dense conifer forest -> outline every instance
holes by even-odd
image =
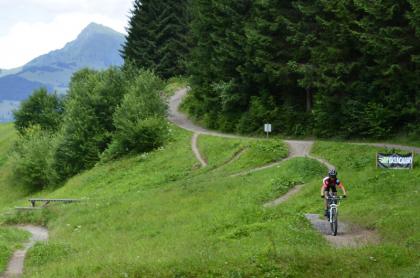
[[[416,0],[382,0],[374,1],[358,0],[262,1],[252,0],[230,1],[225,0],[165,1],[135,1],[126,43],[123,51],[124,59],[133,61],[140,67],[152,68],[163,78],[183,74],[191,77],[192,92],[183,107],[197,120],[211,128],[242,133],[252,133],[260,129],[264,122],[271,122],[276,132],[293,135],[315,135],[323,137],[359,138],[364,137],[379,138],[395,134],[418,136],[420,132],[419,92],[420,84],[420,2]]]

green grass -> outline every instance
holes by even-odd
[[[8,207],[12,201],[14,201],[24,195],[25,193],[16,187],[9,183],[11,176],[11,171],[10,166],[8,163],[8,154],[13,144],[13,142],[16,137],[12,124],[0,124],[0,208],[4,209]],[[19,247],[28,237],[27,233],[14,228],[0,227],[0,273],[4,271],[7,265],[9,259],[13,251]]]
[[[379,230],[383,238],[390,242],[402,244],[408,247],[412,245],[420,251],[420,220],[415,221],[417,212],[420,211],[420,177],[419,160],[415,162],[414,170],[393,170],[375,169],[375,159],[376,153],[380,149],[363,146],[348,145],[339,143],[318,142],[314,150],[315,154],[322,156],[332,163],[337,165],[340,176],[344,182],[351,198],[349,200],[349,206],[345,205],[344,216],[353,222]]]
[[[12,124],[0,124],[0,167],[3,166],[7,159],[7,155],[13,143],[14,139],[16,136],[16,132],[15,132]]]
[[[12,167],[9,161],[9,154],[17,136],[12,124],[0,124],[0,209],[10,208],[10,204],[21,198],[25,196],[30,192],[21,186],[13,181],[12,171]]]
[[[404,145],[419,147],[420,147],[420,140],[419,138],[411,137],[397,137],[392,139],[384,141],[384,143],[390,143]]]
[[[215,169],[226,174],[230,174],[250,169],[284,159],[288,154],[287,146],[280,140],[276,139],[265,140],[225,138],[219,137],[201,135],[198,140],[198,144],[203,157],[208,163],[211,169]],[[240,153],[242,154],[238,157],[231,164],[232,160]]]
[[[287,155],[284,144],[275,140],[262,141],[218,138],[206,136],[199,136],[199,146],[210,166],[201,170],[191,150],[191,134],[174,127],[174,140],[163,149],[143,156],[135,156],[100,165],[73,178],[63,187],[54,191],[39,192],[36,196],[71,198],[85,198],[87,202],[65,205],[53,205],[48,209],[34,214],[18,215],[6,219],[11,222],[23,222],[46,223],[50,231],[50,240],[31,249],[25,263],[26,277],[309,277],[416,277],[420,270],[419,259],[420,242],[418,212],[420,208],[418,195],[420,176],[419,165],[412,171],[387,171],[374,169],[374,158],[377,148],[327,142],[320,142],[315,145],[314,154],[327,159],[338,167],[339,175],[347,187],[349,198],[341,205],[341,218],[377,231],[382,239],[380,244],[357,248],[335,249],[304,218],[304,213],[322,213],[322,201],[319,197],[319,189],[327,168],[313,160],[304,158],[292,159],[270,169],[239,177],[228,177],[232,173],[259,166]],[[305,184],[301,192],[276,208],[263,208],[264,203],[282,195],[296,184]],[[247,149],[238,160],[226,165],[238,150]],[[10,204],[26,203],[25,199],[13,200]]]
[[[354,142],[355,143],[377,143],[392,144],[409,146],[420,147],[420,140],[419,138],[404,136],[396,136],[391,138],[383,139],[373,139],[369,138],[361,139],[352,139],[349,141],[347,141],[343,139],[334,138],[324,141],[326,142],[330,142],[335,143],[339,142],[344,143]]]
[[[29,233],[15,228],[0,227],[0,273],[5,271],[10,258],[14,250],[15,250],[22,246],[22,243],[29,237]]]

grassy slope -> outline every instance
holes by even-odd
[[[7,207],[11,200],[15,200],[25,194],[21,192],[5,181],[10,180],[10,167],[7,162],[7,155],[15,137],[16,136],[12,125],[10,124],[0,124],[0,208]],[[19,247],[24,240],[28,237],[28,233],[12,228],[0,228],[0,273],[4,271],[12,252]]]
[[[228,177],[230,173],[259,165],[285,155],[283,148],[276,154],[259,151],[272,147],[273,142],[258,143],[255,148],[248,140],[214,138],[201,136],[198,144],[211,165],[206,169],[200,169],[190,149],[191,134],[175,128],[175,140],[164,149],[145,156],[138,156],[99,166],[72,179],[64,187],[52,192],[42,192],[49,197],[74,197],[89,198],[88,202],[63,206],[53,206],[38,216],[28,217],[33,221],[47,218],[51,237],[49,244],[39,244],[31,250],[26,264],[28,277],[169,277],[210,277],[219,276],[242,277],[323,277],[327,275],[339,277],[370,277],[374,276],[393,277],[414,277],[419,270],[419,221],[415,214],[420,208],[418,197],[420,171],[380,171],[373,168],[374,148],[322,142],[316,144],[314,151],[316,155],[325,157],[338,166],[339,173],[348,188],[350,198],[342,204],[341,217],[363,226],[377,229],[383,239],[381,245],[352,249],[333,249],[305,220],[304,213],[322,211],[322,200],[318,199],[320,182],[326,169],[316,161],[300,158],[290,160],[277,167],[242,177]],[[305,183],[303,190],[288,202],[276,208],[264,209],[261,204],[285,193],[292,185]],[[232,164],[222,166],[243,146],[250,146],[241,158]]]
[[[177,273],[202,274],[208,271],[216,272],[228,260],[233,267],[251,255],[254,249],[264,249],[267,244],[266,227],[271,228],[270,212],[262,223],[253,223],[252,219],[260,219],[265,214],[261,207],[262,200],[268,199],[284,192],[285,188],[271,188],[270,182],[263,188],[256,181],[259,177],[243,178],[211,180],[212,174],[205,170],[196,170],[196,162],[190,149],[190,134],[177,129],[177,141],[168,146],[166,150],[155,153],[143,159],[136,157],[98,167],[91,171],[73,179],[63,188],[50,195],[60,197],[68,196],[92,198],[89,202],[82,205],[69,206],[65,209],[55,211],[58,217],[50,222],[52,233],[52,240],[48,246],[40,245],[33,250],[28,262],[29,269],[34,268],[45,277],[62,276],[66,277],[117,276],[125,271],[132,275],[159,273],[165,276],[171,276]],[[242,244],[234,239],[243,237],[248,240],[244,234],[261,231],[258,237],[248,241],[246,253],[241,255]],[[48,254],[66,254],[62,258]],[[43,257],[54,258],[54,260],[46,262]],[[234,254],[229,246],[239,249]],[[38,269],[40,262],[46,264]],[[272,225],[281,227],[281,222]],[[250,186],[242,188],[242,184]]]
[[[13,251],[21,247],[23,242],[29,237],[29,233],[13,228],[6,228],[0,227],[0,274],[5,270]]]
[[[208,162],[210,171],[216,169],[218,173],[229,174],[238,172],[242,170],[249,169],[258,166],[262,166],[272,162],[278,161],[286,157],[288,153],[287,146],[281,141],[277,139],[264,140],[246,139],[234,139],[210,136],[200,136],[198,140],[198,144],[203,154],[205,160]],[[231,162],[241,151],[242,153],[240,156],[231,163]]]
[[[0,124],[0,167],[4,165],[7,159],[7,154],[10,148],[13,143],[13,139],[14,139],[16,135],[13,128],[12,124]]]
[[[29,192],[17,184],[12,182],[13,178],[11,177],[12,171],[10,163],[8,163],[8,155],[14,141],[17,136],[15,132],[12,124],[0,124],[0,209],[2,209],[10,207],[10,202],[20,198],[27,195]]]

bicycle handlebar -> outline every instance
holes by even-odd
[[[340,199],[341,200],[346,198],[348,197],[344,197],[347,195],[342,195],[344,196],[327,196],[326,200],[327,199]],[[324,198],[325,198],[325,196],[321,196]]]

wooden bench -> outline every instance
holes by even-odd
[[[21,211],[25,211],[38,210],[42,209],[42,207],[15,207],[16,210]]]
[[[36,202],[43,202],[45,203],[41,206],[44,207],[50,203],[52,202],[63,203],[68,203],[79,202],[82,200],[78,199],[55,199],[37,198],[33,198],[28,200],[32,203],[32,208],[35,208],[36,206]]]

